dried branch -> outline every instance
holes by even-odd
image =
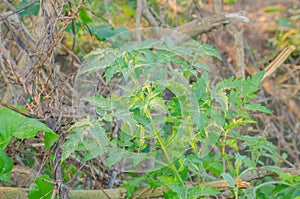
[[[212,29],[220,26],[229,23],[229,20],[234,19],[242,21],[246,21],[244,20],[247,19],[246,14],[245,12],[236,12],[238,13],[224,14],[217,14],[205,17],[200,19],[196,19],[190,22],[176,28],[175,27],[175,31],[177,31],[190,37],[190,38],[194,38],[203,33],[208,32]],[[182,43],[189,39],[188,37],[185,37],[181,39],[176,38],[177,43]]]
[[[19,83],[22,85],[25,92],[30,93],[31,90],[30,85],[27,85],[25,77],[21,74],[16,64],[12,59],[9,53],[5,48],[3,45],[2,37],[0,35],[0,56],[7,62],[11,69],[11,70]]]
[[[244,51],[244,41],[242,33],[236,26],[232,24],[228,24],[226,27],[226,28],[228,31],[233,37],[235,41],[236,49],[235,53],[236,55],[236,66],[240,69],[238,73],[237,72],[237,76],[241,76],[245,81],[245,72]]]
[[[147,5],[147,1],[145,0],[141,0],[143,5],[142,12],[145,17],[148,21],[152,27],[158,27],[158,24],[153,16],[150,12]]]
[[[290,55],[292,52],[296,50],[296,47],[294,46],[289,46],[281,51],[269,65],[264,69],[266,72],[263,78],[263,80],[272,75],[283,63]]]
[[[252,170],[250,170],[240,176],[240,178],[241,180],[250,182],[251,181],[261,179],[268,176],[278,176],[278,173],[281,172],[288,173],[295,176],[300,176],[300,169],[298,168],[292,168],[274,167],[267,166],[265,167],[258,167]]]
[[[245,173],[238,179],[235,179],[235,185],[240,189],[246,189],[250,187],[250,183],[249,182],[254,180],[261,179],[267,176],[277,176],[278,172],[282,172],[289,173],[295,176],[300,176],[300,169],[294,168],[267,167],[259,167]],[[90,198],[126,198],[126,190],[122,188],[116,189],[92,190],[70,190],[69,195],[71,199]],[[136,190],[133,198],[149,198],[162,197],[163,193],[167,191],[167,188],[162,187],[151,190],[149,186],[144,186]],[[186,183],[186,187],[190,188],[201,185],[202,186],[210,186],[215,188],[221,191],[230,190],[233,188],[224,180],[218,180],[213,182],[203,183]],[[26,195],[26,189],[14,188],[10,188],[0,187],[0,192],[3,197],[11,193],[14,193],[21,196]]]
[[[137,0],[136,13],[136,37],[138,42],[141,42],[140,24],[142,12],[143,6],[143,4],[142,0]]]

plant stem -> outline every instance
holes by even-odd
[[[228,133],[228,131],[225,131],[224,134],[224,138],[222,142],[222,153],[223,165],[223,169],[225,172],[226,168],[226,162],[225,161],[227,160],[226,157],[225,149],[226,145],[225,145]]]
[[[171,169],[175,175],[178,180],[179,180],[182,185],[183,183],[183,182],[175,166],[173,161],[171,160],[170,156],[162,139],[156,128],[154,123],[153,122],[151,115],[149,113],[149,115],[151,122],[152,127],[155,134],[161,147],[162,147],[162,149],[167,159]]]

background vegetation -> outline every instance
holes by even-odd
[[[96,196],[100,198],[142,198],[163,196],[167,198],[229,197],[242,198],[298,198],[300,194],[299,187],[299,131],[300,108],[299,103],[299,69],[300,5],[298,1],[201,1],[159,1],[153,0],[121,1],[103,0],[38,1],[30,0],[14,1],[2,0],[0,4],[0,51],[1,83],[0,138],[0,166],[1,194],[8,194],[6,187],[28,188],[28,198],[75,198],[81,196],[93,198],[93,193],[70,192],[66,190],[100,190]],[[87,117],[75,108],[74,96],[78,103],[81,95],[75,95],[77,90],[88,83],[91,77],[97,77],[98,93],[84,99],[84,106],[95,108],[95,115]],[[142,29],[136,39],[149,38],[142,43],[132,42],[124,32],[129,30],[134,38],[134,28],[166,28],[177,31],[178,45],[171,41],[160,42],[155,34]],[[263,71],[281,50],[292,45],[296,47],[293,53],[283,65],[271,76],[264,77]],[[113,91],[128,82],[140,81],[143,76],[152,76],[151,80],[119,96]],[[164,79],[154,72],[159,69],[174,78]],[[179,38],[181,33],[193,38],[193,42],[186,43]],[[121,111],[128,111],[132,118],[126,118]],[[157,117],[154,112],[162,112],[163,118]],[[89,96],[87,88],[84,97]],[[168,121],[161,125],[160,120]],[[165,125],[159,130],[155,127]]]

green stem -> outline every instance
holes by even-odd
[[[223,164],[223,168],[224,172],[226,169],[226,165],[227,157],[226,159],[225,149],[226,145],[225,144],[227,139],[228,131],[225,131],[224,134],[224,138],[222,142],[222,154]]]
[[[160,144],[165,155],[167,159],[171,169],[175,175],[178,180],[179,180],[182,185],[183,183],[183,182],[175,166],[173,161],[172,161],[165,145],[154,124],[151,116],[149,114],[150,118],[152,127],[157,138],[159,143]]]

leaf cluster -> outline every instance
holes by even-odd
[[[141,43],[131,42],[118,48],[110,49],[99,49],[87,55],[88,63],[80,70],[80,75],[92,74],[98,72],[104,75],[106,84],[112,83],[119,92],[115,92],[108,96],[97,95],[89,96],[83,99],[96,108],[97,117],[83,120],[72,127],[75,134],[70,134],[64,145],[63,160],[71,154],[79,150],[87,150],[89,154],[85,160],[99,156],[107,157],[106,164],[107,168],[125,161],[125,170],[134,172],[138,168],[150,162],[151,167],[144,168],[146,174],[142,177],[136,177],[123,185],[127,188],[129,197],[139,185],[147,183],[152,187],[164,186],[168,188],[166,198],[193,198],[210,195],[215,195],[220,192],[212,188],[203,186],[187,188],[183,182],[188,181],[200,181],[204,182],[223,177],[237,194],[239,192],[234,185],[234,177],[238,177],[244,170],[252,169],[259,165],[265,165],[261,158],[270,158],[275,162],[276,148],[264,138],[252,137],[238,133],[235,129],[243,125],[255,123],[248,112],[257,111],[271,113],[267,108],[254,102],[264,71],[244,80],[232,77],[212,85],[209,79],[209,68],[200,61],[205,56],[213,56],[220,59],[218,53],[210,46],[188,42],[178,46],[171,40],[162,41],[156,40],[150,40]],[[119,124],[117,134],[112,133],[116,128],[114,124]],[[127,84],[115,84],[120,79]],[[242,146],[245,150],[245,154],[239,154]]]

